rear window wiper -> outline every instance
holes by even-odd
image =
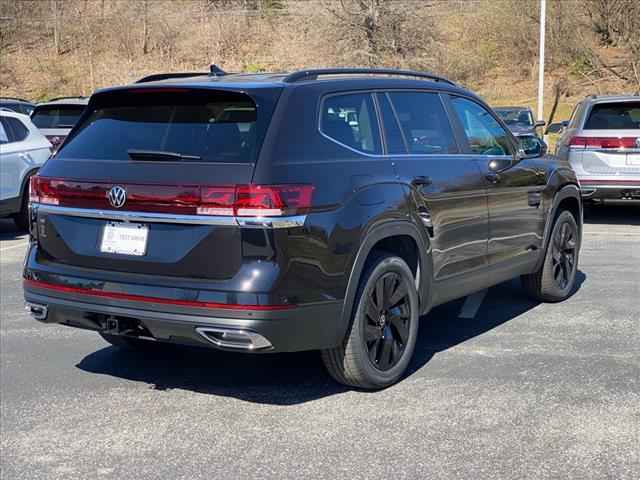
[[[201,156],[191,155],[187,155],[175,152],[165,151],[144,150],[131,149],[127,150],[128,155],[131,160],[142,161],[197,161],[201,160]]]

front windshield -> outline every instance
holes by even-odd
[[[512,125],[533,126],[534,124],[532,116],[530,110],[516,109],[496,109],[496,112],[507,125]]]

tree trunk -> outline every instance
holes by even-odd
[[[149,49],[148,46],[148,22],[147,18],[148,4],[148,0],[143,0],[143,31],[142,52],[144,55],[148,54]]]
[[[60,8],[58,0],[51,0],[51,5],[53,17],[53,35],[54,47],[56,55],[61,55],[60,34],[60,26],[59,22],[60,12]]]

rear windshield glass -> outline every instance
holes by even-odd
[[[48,106],[38,107],[33,114],[32,121],[38,128],[71,128],[76,124],[82,113],[85,107],[82,104],[77,106]]]
[[[266,128],[265,119],[259,119],[256,105],[248,95],[232,92],[172,89],[164,91],[150,89],[107,94],[101,99],[96,99],[95,108],[58,154],[58,159],[78,159],[124,161],[161,161],[251,163],[255,161]]]
[[[533,118],[530,111],[526,110],[518,109],[495,109],[495,111],[507,125],[511,125],[534,126]]]
[[[640,102],[619,102],[617,103],[607,103],[594,105],[590,113],[584,129],[640,129]]]

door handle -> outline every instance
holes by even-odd
[[[411,182],[412,185],[416,187],[423,187],[428,186],[432,184],[432,179],[431,181],[430,177],[424,176],[416,176]]]

